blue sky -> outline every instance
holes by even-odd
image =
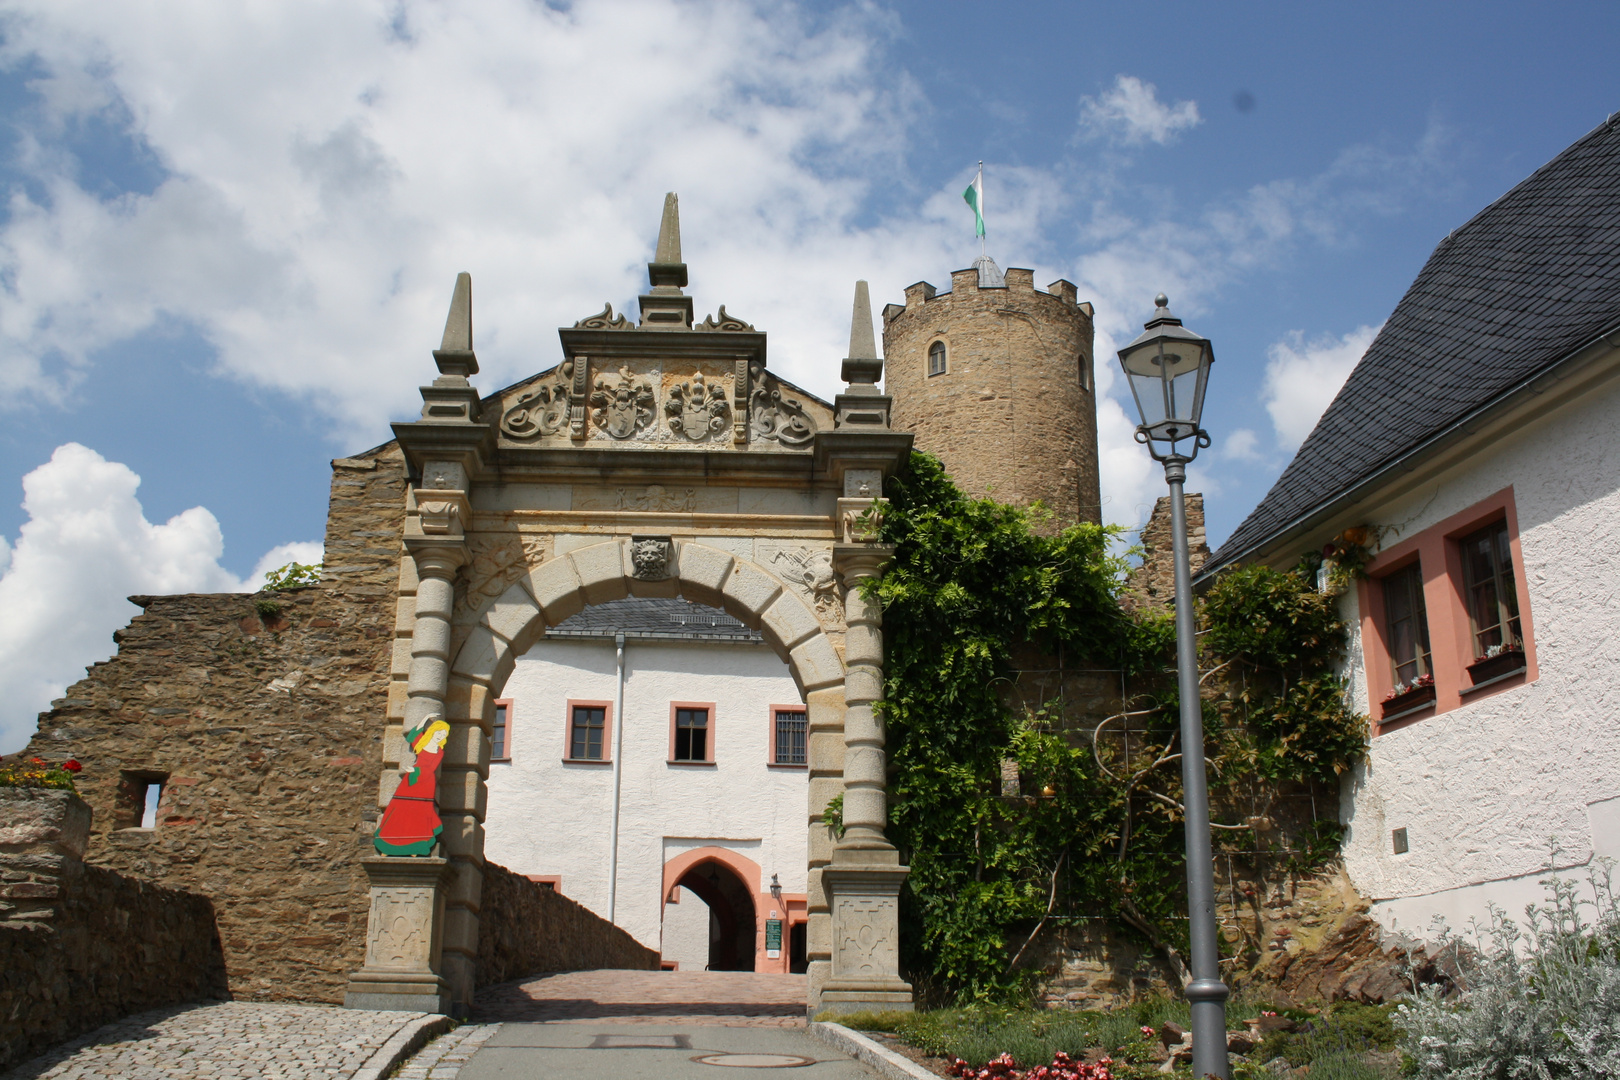
[[[50,696],[110,649],[129,592],[247,588],[256,567],[321,539],[329,459],[384,441],[387,421],[412,415],[456,270],[473,272],[481,386],[487,391],[556,362],[555,328],[640,292],[663,190],[678,189],[697,310],[727,309],[771,332],[772,367],[823,395],[835,393],[852,279],[868,278],[879,306],[919,278],[942,284],[977,253],[961,192],[977,160],[985,160],[990,253],[1000,262],[1074,280],[1098,308],[1099,361],[1135,332],[1161,288],[1190,326],[1214,339],[1217,359],[1206,417],[1216,443],[1195,469],[1217,543],[1259,499],[1438,240],[1620,106],[1620,77],[1596,57],[1618,39],[1614,4],[813,4],[623,0],[543,5],[523,0],[241,3],[21,0],[0,12],[0,510],[0,600],[15,614],[0,646],[0,751],[15,749]],[[1124,525],[1141,521],[1163,481],[1131,444],[1117,384],[1105,377],[1102,428],[1106,516]]]

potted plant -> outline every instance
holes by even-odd
[[[1384,697],[1381,708],[1381,718],[1388,718],[1433,702],[1436,696],[1434,681],[1432,674],[1422,674],[1407,682],[1399,683]]]
[[[1474,686],[1522,670],[1526,667],[1526,657],[1521,645],[1515,642],[1506,642],[1488,648],[1484,654],[1478,657],[1466,668]]]

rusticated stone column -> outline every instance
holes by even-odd
[[[893,553],[892,547],[875,543],[883,502],[869,498],[844,498],[839,504],[846,542],[834,547],[834,564],[844,584],[846,613],[843,835],[821,877],[832,915],[831,971],[819,994],[819,1008],[840,1012],[889,1009],[909,1010],[912,1006],[911,986],[899,976],[898,892],[908,872],[886,835],[886,764],[884,728],[873,705],[882,695],[883,647],[880,606],[862,596],[861,583],[878,575]]]

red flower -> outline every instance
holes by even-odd
[[[45,760],[35,757],[31,759],[31,763],[34,764],[44,765],[48,763],[44,761]]]
[[[79,773],[82,769],[82,765],[76,760],[71,758],[63,763],[61,767],[65,770],[74,773]]]

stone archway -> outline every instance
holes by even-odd
[[[879,539],[884,478],[904,467],[912,436],[890,429],[864,281],[857,286],[844,394],[823,402],[767,371],[765,334],[728,315],[694,324],[671,196],[638,326],[604,311],[559,332],[564,362],[486,398],[472,386],[471,277],[459,275],[420,420],[393,425],[410,470],[379,802],[387,805],[414,759],[405,736],[440,718],[452,728],[436,778],[440,857],[378,857],[364,861],[372,884],[365,967],[352,975],[346,1001],[355,1007],[468,1010],[476,983],[489,745],[496,699],[519,657],[552,627],[585,606],[630,596],[683,598],[722,609],[759,633],[787,664],[807,706],[809,765],[808,972],[811,1009],[910,1008],[910,987],[898,977],[898,890],[907,872],[886,837],[884,736],[872,704],[882,695],[881,611],[858,590],[889,558]],[[789,544],[817,554],[810,604],[761,562],[754,544]],[[515,578],[472,583],[461,573],[491,541],[518,547]],[[835,841],[819,820],[824,806],[842,793],[844,834]],[[841,619],[818,611],[821,599],[836,600]],[[459,615],[477,605],[470,627]]]

